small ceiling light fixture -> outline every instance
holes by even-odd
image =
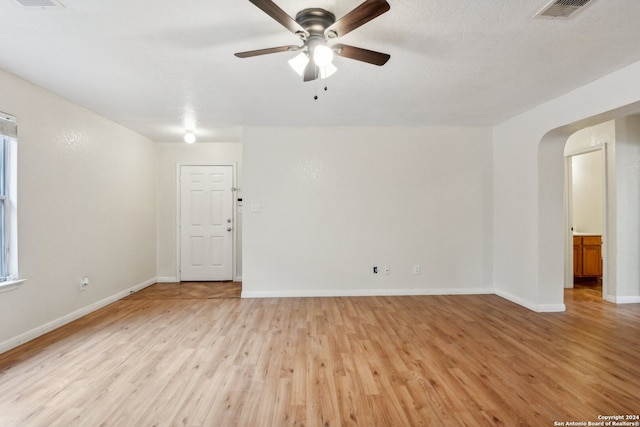
[[[196,142],[196,137],[193,131],[187,131],[184,136],[184,142],[188,144],[192,144]]]

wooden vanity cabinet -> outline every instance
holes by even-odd
[[[593,235],[591,236],[573,236],[574,252],[574,276],[579,278],[586,277],[602,277],[602,255],[601,246],[602,240],[600,235]]]

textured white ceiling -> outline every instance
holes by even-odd
[[[298,39],[247,0],[100,0],[63,0],[66,9],[50,11],[26,10],[14,0],[0,1],[0,67],[158,141],[179,141],[186,127],[195,127],[200,141],[239,140],[243,125],[307,126],[372,126],[492,125],[640,59],[640,0],[597,0],[569,20],[531,19],[549,0],[389,0],[392,10],[338,40],[343,43],[391,54],[391,59],[383,68],[337,57],[338,73],[326,81],[328,90],[316,82],[304,83],[286,64],[293,52],[243,59],[235,58],[235,52],[299,43]],[[275,0],[278,5],[292,16],[306,7],[322,7],[341,17],[359,4],[362,0]]]

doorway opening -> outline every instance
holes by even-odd
[[[565,288],[577,288],[590,290],[590,294],[604,298],[607,294],[608,276],[607,259],[606,255],[608,246],[607,230],[608,196],[607,180],[608,174],[607,148],[615,144],[615,119],[584,128],[572,134],[567,140],[564,151],[565,159],[565,219],[567,233],[565,243]]]
[[[578,131],[569,138],[565,147],[566,171],[566,199],[565,203],[568,234],[566,247],[565,288],[577,288],[588,290],[590,294],[603,298],[606,293],[606,281],[604,275],[606,229],[607,197],[606,178],[607,174],[606,151],[606,143],[611,134],[609,129],[614,127],[608,123]],[[583,139],[598,134],[600,143],[594,147],[583,148]]]

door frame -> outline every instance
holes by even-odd
[[[600,145],[578,150],[565,154],[565,264],[565,288],[573,288],[573,197],[572,184],[573,180],[572,167],[572,158],[575,156],[594,152],[601,151],[602,173],[602,186],[603,196],[602,207],[603,211],[602,237],[602,299],[608,294],[608,240],[607,236],[608,228],[608,177],[607,142],[605,141]]]
[[[236,195],[237,190],[236,186],[237,180],[237,163],[205,163],[200,162],[196,163],[176,163],[176,222],[175,227],[176,235],[176,277],[178,282],[182,282],[181,261],[181,231],[180,227],[181,221],[181,184],[180,180],[181,174],[181,168],[184,166],[224,166],[232,168],[232,216],[233,220],[232,235],[232,280],[236,280],[237,276],[236,259],[237,241],[237,222],[238,218],[237,211]]]

